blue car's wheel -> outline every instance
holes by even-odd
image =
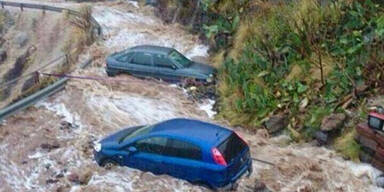
[[[107,169],[111,169],[113,167],[118,165],[118,163],[112,160],[108,159],[104,160],[103,159],[103,163],[102,161],[101,166],[105,167]]]

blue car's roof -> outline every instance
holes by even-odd
[[[210,147],[215,144],[216,144],[229,136],[233,132],[230,130],[225,128],[218,125],[213,124],[197,120],[179,118],[177,119],[173,119],[162,122],[155,124],[150,134],[173,136],[174,137],[192,142],[202,145],[209,145]]]

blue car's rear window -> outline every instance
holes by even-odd
[[[228,138],[217,147],[218,149],[224,157],[227,162],[231,162],[235,157],[247,147],[247,144],[240,138],[234,133],[232,133]]]

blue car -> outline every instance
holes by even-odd
[[[171,119],[157,124],[144,126],[138,126],[124,129],[113,134],[103,139],[95,145],[95,149],[94,153],[96,162],[101,166],[109,167],[115,165],[121,165],[139,169],[143,171],[149,171],[155,174],[166,174],[195,183],[203,184],[215,189],[223,187],[229,187],[233,185],[237,179],[247,172],[251,175],[252,169],[252,160],[250,154],[250,150],[246,142],[235,132],[226,128],[213,124],[196,120],[184,119]]]

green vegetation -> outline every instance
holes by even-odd
[[[66,13],[66,15],[69,19],[69,23],[73,26],[72,38],[64,44],[63,52],[67,55],[70,62],[71,63],[77,60],[78,57],[86,47],[92,44],[96,39],[94,31],[94,27],[91,20],[92,18],[92,7],[85,5],[78,10],[80,14],[79,16]]]
[[[219,106],[220,116],[229,120],[233,124],[253,128],[259,127],[266,117],[272,114],[289,113],[292,128],[304,138],[310,138],[313,132],[318,129],[324,116],[336,111],[341,111],[348,107],[350,98],[355,98],[368,87],[370,91],[377,91],[379,87],[383,85],[384,77],[383,65],[384,61],[384,16],[383,6],[370,1],[351,1],[343,0],[320,3],[315,0],[302,0],[281,4],[245,0],[243,1],[205,1],[205,9],[219,15],[203,28],[207,38],[215,41],[218,55],[213,59],[222,63],[215,65],[220,66],[220,82],[218,89],[220,96]]]
[[[217,1],[205,0],[184,1],[180,0],[160,0],[159,12],[165,21],[177,21],[188,26],[193,25],[192,31],[202,33],[202,38],[208,41],[215,55],[211,58],[214,65],[219,68],[219,83],[217,90],[220,97],[218,105],[219,117],[227,119],[234,125],[239,125],[253,129],[259,128],[267,118],[274,114],[289,114],[290,123],[288,129],[294,140],[310,140],[315,131],[319,130],[323,117],[335,112],[342,112],[346,109],[359,108],[363,105],[364,95],[383,92],[384,82],[384,3],[379,0],[299,0],[293,1],[235,0],[221,0]],[[349,133],[351,132],[347,129],[343,131],[347,138],[338,144],[338,149],[354,159],[356,150]],[[196,20],[189,19],[191,14],[195,15]]]
[[[354,138],[356,134],[356,132],[355,130],[342,134],[344,135],[343,137],[339,137],[335,142],[335,149],[343,155],[351,160],[355,161],[359,161],[359,154],[361,149],[359,144],[356,142]]]

